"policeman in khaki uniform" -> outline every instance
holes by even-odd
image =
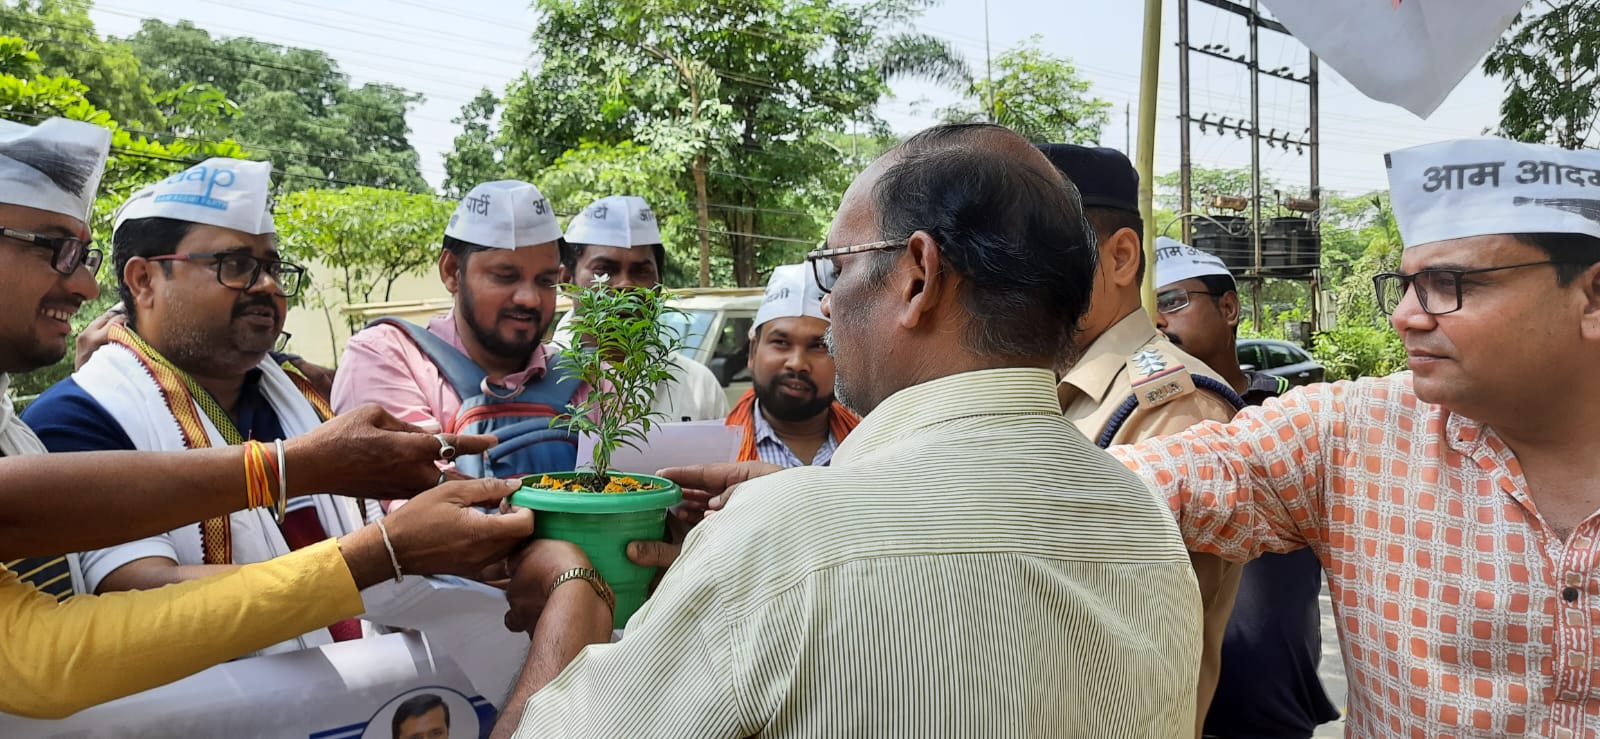
[[[1116,150],[1064,144],[1043,144],[1038,148],[1080,190],[1085,211],[1100,241],[1100,259],[1089,311],[1081,322],[1087,350],[1066,373],[1058,389],[1063,411],[1089,439],[1102,447],[1176,433],[1204,420],[1229,421],[1243,404],[1217,374],[1167,340],[1141,305],[1140,289],[1143,278],[1142,223],[1137,204],[1138,175],[1127,157]],[[1196,731],[1198,737],[1219,676],[1221,644],[1239,582],[1240,566],[1211,555],[1191,553],[1204,605],[1204,644],[1198,685]]]

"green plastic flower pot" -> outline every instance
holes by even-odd
[[[666,534],[666,510],[683,499],[680,487],[667,479],[648,475],[612,472],[613,476],[625,475],[660,489],[627,493],[599,493],[554,491],[535,488],[542,475],[524,476],[522,487],[511,496],[512,504],[536,511],[534,537],[570,541],[582,548],[615,593],[614,628],[622,628],[648,597],[648,590],[657,568],[637,566],[627,558],[625,549],[629,542],[639,540],[661,540]],[[588,472],[548,473],[553,478],[568,480]]]

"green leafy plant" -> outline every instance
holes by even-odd
[[[587,489],[601,492],[611,480],[611,458],[620,445],[635,449],[664,415],[652,410],[657,386],[671,377],[670,356],[685,345],[678,332],[663,330],[663,317],[677,310],[668,306],[666,293],[658,288],[611,288],[602,275],[591,288],[565,284],[562,289],[574,303],[570,345],[560,347],[558,363],[590,387],[588,397],[556,421],[575,432],[595,436],[590,477],[582,481]]]

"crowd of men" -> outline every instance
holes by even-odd
[[[1165,238],[1147,265],[1134,167],[1113,149],[1029,142],[996,125],[950,125],[917,133],[876,160],[845,191],[824,246],[772,274],[748,340],[752,388],[730,408],[711,370],[680,356],[654,394],[655,410],[673,420],[720,420],[742,431],[736,460],[662,471],[686,489],[671,540],[630,545],[634,561],[667,568],[648,602],[616,635],[605,581],[575,544],[532,537],[534,513],[495,506],[513,487],[494,478],[575,467],[574,435],[553,420],[589,393],[554,358],[587,342],[553,317],[559,283],[658,288],[667,254],[653,212],[635,195],[602,197],[563,225],[535,184],[510,180],[478,184],[442,226],[437,269],[454,307],[424,326],[382,318],[352,337],[334,374],[275,351],[289,302],[309,277],[277,250],[268,163],[213,158],[141,189],[116,211],[109,248],[121,304],[78,337],[78,369],[18,415],[0,406],[0,614],[9,632],[0,659],[12,679],[0,711],[54,718],[230,660],[362,638],[386,629],[360,591],[390,578],[455,573],[505,587],[509,628],[530,633],[530,651],[495,727],[496,736],[891,736],[1302,737],[1340,715],[1316,678],[1321,642],[1317,596],[1326,579],[1350,680],[1346,730],[1353,736],[1582,736],[1600,732],[1600,687],[1589,659],[1600,645],[1600,526],[1592,359],[1600,359],[1600,221],[1600,155],[1482,138],[1391,153],[1391,194],[1405,244],[1400,271],[1374,276],[1375,296],[1408,348],[1408,373],[1298,388],[1240,367],[1234,349],[1241,307],[1233,276],[1217,257]],[[99,291],[88,224],[110,137],[92,124],[54,119],[33,127],[0,121],[0,383],[65,356],[73,315]],[[392,721],[449,725],[449,711],[435,696]],[[1154,316],[1140,304],[1147,270],[1158,288]]]

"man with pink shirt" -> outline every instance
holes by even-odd
[[[535,436],[514,459],[460,459],[457,465],[470,474],[506,476],[574,467],[576,448],[570,433],[543,420],[564,413],[575,395],[585,390],[576,379],[564,379],[541,340],[553,316],[561,268],[558,240],[563,233],[548,202],[532,183],[507,180],[479,184],[461,201],[446,227],[439,263],[440,279],[456,300],[450,313],[430,320],[426,329],[394,319],[382,319],[350,338],[333,385],[333,408],[339,412],[373,401],[407,423],[448,432],[471,426],[499,435],[504,448],[509,435],[531,429]]]

